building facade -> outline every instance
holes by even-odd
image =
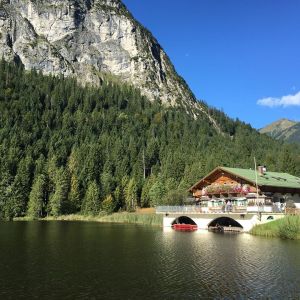
[[[287,206],[300,209],[300,178],[286,173],[272,172],[267,171],[265,167],[259,166],[257,170],[236,168],[218,167],[211,172],[192,186],[189,190],[192,193],[196,203],[200,206],[202,211],[229,211],[236,212],[249,211],[282,212]]]

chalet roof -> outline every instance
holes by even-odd
[[[263,175],[259,175],[257,172],[257,180],[258,186],[268,186],[286,188],[300,189],[300,178],[287,173],[273,172],[268,171]],[[255,170],[253,169],[232,168],[226,167],[216,167],[213,171],[203,178],[190,188],[190,192],[195,188],[209,176],[218,170],[222,170],[229,173],[239,177],[251,183],[255,184],[256,180]]]
[[[259,186],[271,186],[276,187],[295,188],[300,189],[300,178],[289,174],[288,173],[274,172],[266,172],[264,173],[266,174],[262,175],[257,174],[257,182]],[[251,169],[232,168],[224,167],[219,167],[223,170],[238,176],[254,183],[255,183],[256,178],[255,177],[255,170]]]

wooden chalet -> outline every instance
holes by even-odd
[[[218,167],[196,183],[189,189],[197,203],[202,206],[215,207],[225,206],[229,202],[233,208],[259,205],[262,206],[268,205],[273,207],[272,212],[276,206],[281,210],[287,200],[292,200],[295,204],[297,208],[300,208],[300,178],[294,176],[286,173],[272,172],[267,171],[265,167],[259,166],[258,170],[222,167]]]

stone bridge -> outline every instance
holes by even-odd
[[[249,212],[241,213],[225,212],[209,213],[205,213],[198,211],[192,206],[159,206],[156,210],[156,214],[163,214],[163,225],[165,228],[172,227],[173,224],[178,223],[193,224],[198,226],[198,229],[208,229],[209,226],[215,226],[218,224],[224,226],[240,227],[242,231],[247,232],[251,230],[255,225],[265,223],[277,219],[281,218],[285,215],[283,213],[263,212]]]

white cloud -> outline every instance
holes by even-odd
[[[283,106],[281,107],[296,106],[300,106],[300,90],[299,92],[293,95],[287,95],[280,98],[276,98],[270,97],[259,99],[257,102],[258,105],[266,106],[271,107],[276,107]]]

